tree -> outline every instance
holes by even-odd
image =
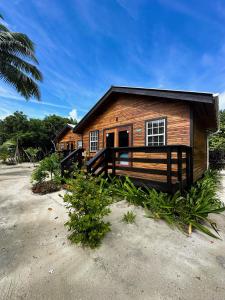
[[[22,154],[26,149],[30,147],[37,148],[41,148],[42,154],[47,155],[53,148],[53,141],[59,131],[68,123],[72,123],[76,124],[76,121],[71,119],[61,117],[56,115],[52,115],[48,116],[43,119],[38,119],[32,118],[30,119],[22,112],[17,111],[3,120],[0,120],[0,145],[9,140],[14,140],[18,148]]]
[[[224,150],[225,152],[225,110],[221,110],[219,114],[220,118],[220,129],[218,133],[216,134],[211,135],[210,138],[209,142],[210,150]]]
[[[15,88],[21,95],[27,99],[32,97],[36,98],[40,101],[40,91],[36,81],[42,81],[42,75],[35,65],[27,61],[32,61],[37,64],[39,64],[35,56],[35,48],[33,42],[25,34],[16,32],[12,32],[4,25],[0,23],[0,78]],[[4,19],[0,14],[0,22]]]

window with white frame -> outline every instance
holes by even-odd
[[[156,120],[148,121],[146,123],[146,145],[149,146],[156,146],[165,145],[165,134],[166,129],[165,128],[166,120],[164,119],[160,119]]]
[[[98,134],[99,134],[98,130],[94,131],[91,131],[90,134],[90,152],[93,152],[98,150]]]

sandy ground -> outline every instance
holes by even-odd
[[[196,232],[189,238],[176,230],[172,230],[163,222],[158,222],[145,218],[143,209],[130,207],[123,201],[113,205],[109,219],[112,224],[112,230],[104,240],[101,247],[96,250],[88,250],[71,244],[67,239],[67,231],[63,224],[68,217],[62,200],[57,193],[44,196],[34,195],[30,189],[30,174],[33,168],[28,164],[11,167],[0,166],[0,299],[61,299],[182,299],[216,299],[220,300],[225,299],[225,215],[213,216],[219,226],[222,240],[215,240]],[[123,213],[132,209],[137,214],[136,224],[128,225],[121,222]],[[225,176],[223,182],[225,191]],[[222,191],[221,197],[225,196]]]

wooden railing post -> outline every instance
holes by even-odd
[[[190,185],[194,184],[193,183],[193,149],[190,147],[189,151],[190,155],[190,160],[189,158],[190,162]]]
[[[106,150],[104,154],[104,167],[102,168],[105,168],[105,175],[108,176],[108,165],[110,152],[109,154],[109,148],[106,148]]]
[[[169,147],[167,150],[167,183],[170,187],[172,182],[171,173],[171,161],[172,163],[171,158],[171,150]]]
[[[78,149],[77,156],[78,168],[81,168],[82,166],[82,149]]]
[[[179,147],[178,146],[177,153],[177,157],[178,161],[177,163],[178,171],[177,169],[178,174],[177,176],[179,184],[179,187],[182,192],[183,188],[182,173],[182,149]]]
[[[112,176],[115,176],[116,174],[116,163],[115,158],[116,154],[114,148],[111,148],[112,153],[111,151],[112,163]]]
[[[190,187],[193,183],[193,164],[192,149],[193,148],[189,147],[187,148],[186,149],[186,175],[187,187]]]

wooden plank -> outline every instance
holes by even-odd
[[[164,175],[166,176],[167,175],[167,171],[165,170],[150,169],[146,168],[127,167],[123,166],[116,166],[117,171],[118,170],[121,170],[135,172],[151,174]],[[176,171],[172,171],[171,174],[173,176],[177,176],[177,172]]]
[[[169,148],[168,147],[167,154],[167,184],[170,185],[171,185],[172,181],[171,183],[171,176],[172,172],[171,167],[172,161],[171,156],[171,152]]]
[[[152,163],[167,164],[167,159],[148,158],[121,158],[117,157],[116,159],[115,157],[115,161],[120,162],[139,162],[148,163]],[[178,160],[176,159],[171,159],[171,164],[177,164],[178,162]],[[184,158],[182,158],[182,162],[185,163],[186,161],[186,159]]]

